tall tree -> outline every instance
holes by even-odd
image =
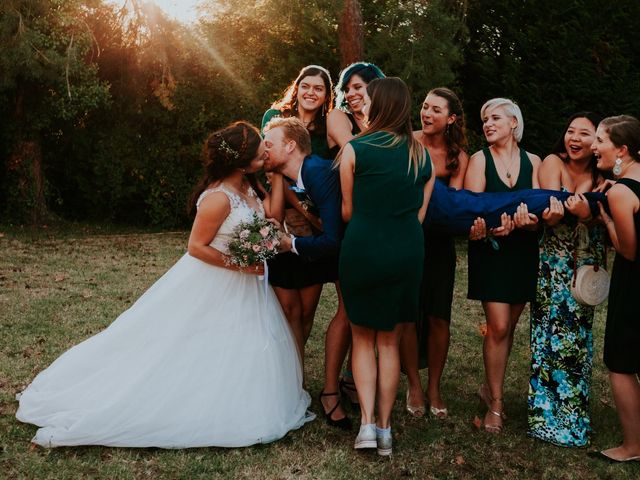
[[[342,68],[354,62],[363,60],[364,52],[364,29],[362,12],[359,0],[344,0],[344,5],[340,20],[338,30],[340,54],[341,58],[340,64]]]
[[[416,107],[420,105],[427,91],[438,86],[447,86],[454,89],[458,86],[456,73],[463,61],[461,45],[466,39],[462,2],[446,0],[417,1],[413,0],[392,1],[388,0],[380,0],[363,4],[363,12],[365,25],[366,59],[379,65],[387,75],[398,76],[407,82],[411,89]],[[418,108],[415,112],[417,120]]]
[[[2,177],[6,218],[39,222],[47,216],[44,191],[46,169],[43,164],[42,141],[47,132],[55,131],[59,122],[79,122],[87,112],[108,100],[108,86],[98,79],[93,59],[97,53],[91,32],[84,19],[91,2],[81,2],[77,0],[5,0],[0,8],[0,115],[11,120],[1,126],[5,159]]]

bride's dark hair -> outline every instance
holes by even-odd
[[[262,140],[259,131],[250,123],[243,121],[238,121],[210,134],[204,144],[202,156],[205,171],[193,190],[188,206],[190,216],[195,216],[196,210],[196,203],[201,193],[212,183],[222,180],[238,169],[246,168],[255,158]]]

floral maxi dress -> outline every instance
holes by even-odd
[[[528,397],[528,435],[560,446],[583,446],[588,444],[591,428],[588,407],[591,377],[593,349],[592,326],[595,308],[577,303],[570,292],[574,274],[574,250],[577,254],[577,268],[585,264],[604,264],[604,233],[600,225],[590,229],[574,220],[568,219],[554,227],[546,227],[540,241],[540,267],[535,301],[531,304],[531,373]]]

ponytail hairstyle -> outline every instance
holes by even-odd
[[[640,121],[635,117],[628,115],[620,115],[618,116],[608,117],[601,121],[600,124],[608,134],[611,141],[618,148],[626,146],[629,154],[634,161],[640,162]]]
[[[248,122],[238,121],[227,126],[209,135],[204,144],[202,155],[204,170],[203,174],[193,191],[188,206],[189,215],[194,217],[197,210],[196,204],[201,194],[210,184],[221,181],[238,169],[246,168],[256,158],[262,139],[258,130]]]
[[[447,126],[444,135],[447,150],[446,161],[446,169],[454,173],[459,168],[459,155],[467,146],[466,129],[465,124],[464,113],[460,99],[452,90],[444,87],[438,87],[429,91],[426,95],[434,95],[446,100],[448,109],[449,115],[455,115],[455,121]]]
[[[392,147],[405,140],[408,144],[409,152],[408,173],[413,166],[416,179],[420,168],[426,161],[426,151],[422,145],[412,134],[411,112],[412,102],[409,90],[404,81],[397,77],[387,77],[372,80],[367,87],[367,92],[371,100],[369,115],[369,126],[367,130],[357,136],[364,136],[379,131],[384,131],[392,134],[393,138],[387,147]]]
[[[314,118],[306,128],[320,134],[326,134],[326,117],[333,105],[333,88],[331,78],[328,70],[321,66],[317,65],[309,65],[302,68],[295,80],[289,85],[283,94],[282,98],[274,102],[271,106],[271,108],[278,110],[282,113],[282,117],[298,117],[298,89],[300,84],[304,78],[319,76],[322,78],[326,92],[325,100],[323,104],[315,114]]]
[[[559,157],[564,163],[568,163],[569,159],[567,153],[565,143],[565,135],[571,124],[576,118],[584,118],[590,122],[594,128],[594,132],[603,118],[600,114],[588,111],[581,111],[570,116],[560,137],[556,141],[551,149],[550,153]],[[592,153],[589,162],[592,180],[592,187],[597,186],[602,174],[597,167],[597,157]]]

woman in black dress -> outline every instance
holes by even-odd
[[[444,418],[449,414],[440,390],[440,384],[449,349],[451,312],[453,297],[456,262],[454,236],[429,229],[425,225],[425,260],[422,287],[422,315],[416,324],[419,354],[415,353],[415,331],[408,325],[401,343],[402,362],[408,376],[407,411],[416,417],[424,413],[424,407],[419,405],[424,401],[419,376],[415,386],[410,372],[418,370],[417,366],[412,368],[410,363],[418,361],[421,368],[428,367],[428,384],[426,394],[430,414],[437,418]],[[429,91],[421,107],[420,115],[422,129],[413,132],[414,137],[426,148],[433,162],[436,180],[456,189],[462,188],[469,158],[464,150],[466,143],[464,115],[461,102],[455,93],[448,88],[440,87]]]
[[[623,444],[595,454],[613,462],[640,460],[640,384],[637,377],[640,372],[640,322],[638,318],[637,296],[640,289],[640,261],[638,255],[638,240],[640,233],[640,121],[631,116],[623,115],[604,119],[598,127],[592,149],[598,158],[597,167],[602,170],[611,170],[618,181],[606,193],[611,211],[609,216],[601,206],[601,217],[607,229],[616,252],[609,295],[604,347],[604,361],[609,371],[611,385],[616,407],[623,431]]]
[[[483,351],[486,379],[478,392],[488,406],[484,419],[484,427],[487,432],[500,434],[504,418],[503,407],[503,388],[508,358],[513,341],[515,328],[526,303],[535,298],[538,263],[538,250],[536,233],[524,230],[536,228],[530,222],[536,216],[527,214],[526,207],[514,214],[514,225],[524,227],[496,241],[498,249],[494,249],[492,243],[475,241],[469,242],[468,261],[468,298],[482,301],[487,323],[487,332],[484,338]],[[501,98],[494,98],[483,105],[481,115],[485,137],[490,146],[476,153],[470,158],[464,185],[466,189],[476,192],[511,192],[524,189],[538,188],[537,170],[540,163],[540,158],[521,149],[518,144],[522,138],[524,127],[521,110],[512,100]]]

